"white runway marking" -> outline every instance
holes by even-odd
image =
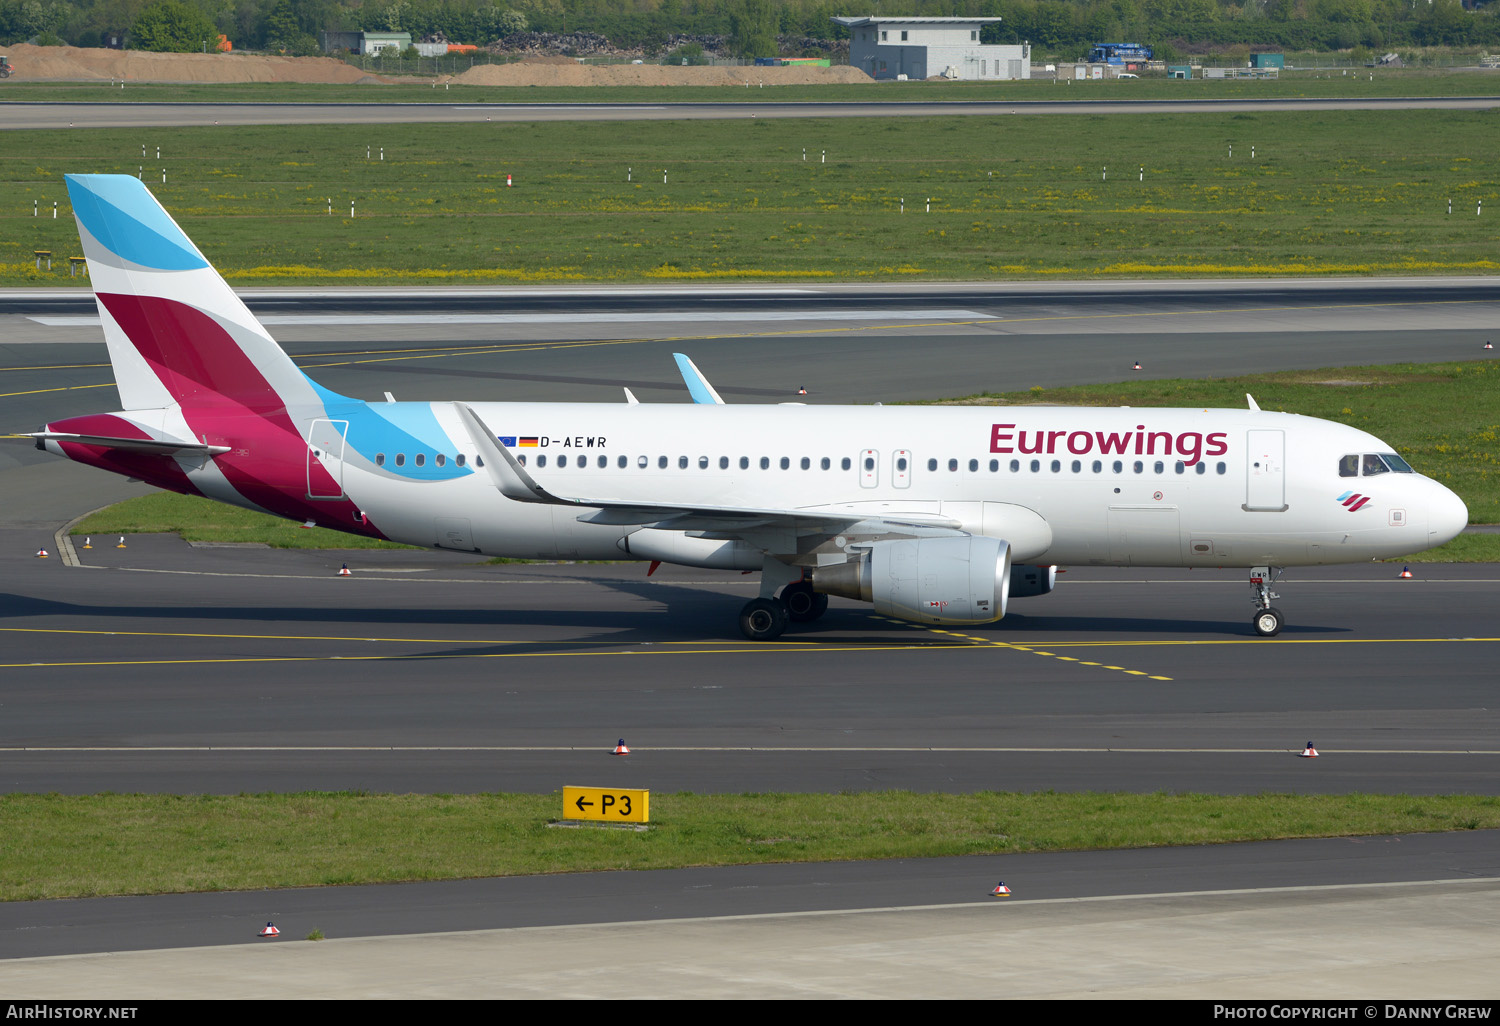
[[[293,326],[440,325],[677,323],[832,321],[978,320],[989,316],[970,310],[941,309],[937,310],[888,310],[864,312],[840,310],[794,311],[726,311],[635,313],[621,312],[599,313],[353,314],[269,314],[258,316],[261,323],[268,326]],[[33,315],[26,319],[45,327],[96,327],[101,325],[98,315]]]

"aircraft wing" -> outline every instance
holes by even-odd
[[[868,512],[854,511],[783,509],[556,495],[538,483],[496,438],[471,407],[461,403],[452,404],[468,430],[496,489],[513,501],[575,507],[597,511],[578,518],[585,523],[648,526],[666,529],[715,532],[738,536],[751,531],[767,529],[791,529],[800,534],[837,532],[857,527],[859,536],[899,535],[904,537],[960,535],[958,520],[934,514],[902,514],[871,516]]]

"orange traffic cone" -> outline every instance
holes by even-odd
[[[343,577],[348,577],[352,576],[350,569],[348,567],[347,563],[343,563],[337,575]]]
[[[612,754],[621,755],[625,755],[630,754],[630,751],[621,737],[613,750]]]
[[[41,548],[36,554],[36,558],[49,558],[49,554],[45,548]]]
[[[1399,575],[1399,578],[1409,579],[1413,576],[1408,567],[1403,567],[1403,569]]]
[[[280,931],[269,921],[264,928],[258,932],[257,936],[262,938],[269,937],[273,938],[279,936]]]
[[[796,394],[803,395],[808,395],[807,391],[804,387],[800,386]]]
[[[1312,742],[1309,741],[1304,750],[1300,753],[1300,757],[1309,758],[1316,758],[1319,754],[1313,746]]]
[[[507,173],[506,178],[506,187],[512,187],[512,175],[509,173]]]
[[[992,896],[1009,896],[1011,891],[1001,880],[991,892]]]

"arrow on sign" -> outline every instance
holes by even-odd
[[[585,810],[587,807],[591,807],[596,803],[590,802],[586,802],[581,795],[575,803],[575,806],[581,811]]]

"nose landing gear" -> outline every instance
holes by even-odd
[[[1249,574],[1249,581],[1252,592],[1252,605],[1257,609],[1251,623],[1256,633],[1263,637],[1271,637],[1277,635],[1284,625],[1284,616],[1280,610],[1271,605],[1271,601],[1280,597],[1277,593],[1271,591],[1269,586],[1277,581],[1285,569],[1281,567],[1251,567]]]

